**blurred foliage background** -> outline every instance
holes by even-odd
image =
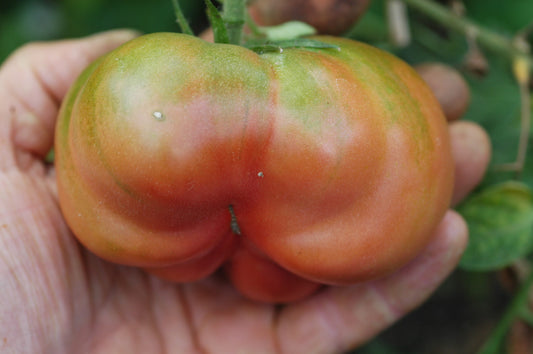
[[[1,0],[0,5],[0,61],[5,59],[8,54],[19,46],[29,41],[40,40],[48,40],[83,36],[102,31],[118,28],[132,28],[147,33],[161,31],[178,31],[171,0],[154,0],[150,1],[136,0]],[[203,1],[195,0],[182,1],[183,10],[191,21],[193,29],[197,30],[206,25],[205,15],[203,9]]]
[[[484,126],[490,134],[494,154],[488,174],[476,192],[480,193],[488,187],[516,178],[513,173],[498,171],[494,166],[515,160],[520,129],[520,99],[519,88],[511,70],[511,60],[501,53],[483,51],[483,58],[487,64],[484,72],[469,70],[465,62],[470,48],[465,36],[432,21],[426,14],[410,9],[409,14],[412,40],[407,46],[397,47],[390,42],[383,0],[374,0],[368,12],[346,35],[378,46],[393,52],[412,64],[437,61],[446,63],[460,70],[468,81],[472,91],[472,101],[464,119],[476,121]],[[515,271],[517,262],[528,265],[533,245],[530,241],[528,247],[520,251],[526,256],[520,260],[512,260],[505,267],[475,271],[464,267],[456,270],[452,275],[427,302],[369,343],[355,352],[367,354],[406,354],[475,353],[490,335],[511,303],[520,284],[519,274]],[[77,37],[115,28],[132,28],[147,33],[161,31],[177,31],[171,0],[1,0],[0,5],[0,63],[18,47],[30,41]],[[533,0],[510,0],[505,2],[498,0],[466,0],[462,2],[467,17],[483,27],[511,38],[533,22]],[[197,34],[207,26],[203,0],[181,0],[182,7]],[[512,348],[515,332],[519,331],[525,340],[533,340],[532,321],[526,318],[514,323],[502,352],[523,353]],[[519,180],[528,188],[533,188],[533,145],[530,139],[527,161]],[[473,239],[490,236],[477,231],[475,224],[470,224]],[[526,223],[526,239],[533,240],[533,228]],[[507,231],[505,220],[493,227]],[[533,41],[530,33],[524,37],[532,45]],[[449,5],[450,1],[440,0],[442,4]]]

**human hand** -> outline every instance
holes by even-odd
[[[435,232],[433,240],[415,260],[391,276],[367,283],[346,287],[327,287],[306,300],[282,307],[261,304],[244,299],[219,274],[198,282],[182,285],[165,282],[136,269],[108,263],[94,256],[79,245],[65,224],[58,205],[53,166],[45,163],[43,158],[52,146],[55,121],[60,103],[71,83],[89,62],[136,35],[128,31],[115,31],[79,40],[27,45],[13,54],[0,69],[0,346],[1,353],[158,353],[234,352],[257,353],[322,353],[341,352],[365,342],[425,300],[455,267],[466,244],[467,232],[465,223],[457,213],[449,211]],[[472,123],[456,122],[450,124],[453,151],[456,158],[456,189],[453,197],[456,202],[473,188],[482,176],[490,154],[488,141],[482,129]]]

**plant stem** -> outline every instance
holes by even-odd
[[[466,36],[473,36],[480,45],[488,49],[512,59],[519,55],[525,56],[528,63],[529,67],[533,67],[533,59],[529,54],[528,50],[519,46],[512,38],[508,38],[486,28],[480,26],[472,21],[457,15],[444,6],[429,0],[402,0],[409,6],[423,13],[438,23],[448,28],[461,33]]]
[[[411,41],[411,31],[407,14],[407,8],[405,3],[400,0],[388,0],[386,3],[386,9],[387,21],[389,29],[389,35],[394,45],[398,47],[404,47],[408,45]]]
[[[224,0],[223,7],[224,5],[223,17],[227,30],[230,44],[234,44],[239,45],[241,44],[243,28],[245,22],[246,0]]]
[[[489,338],[478,353],[479,354],[495,354],[500,353],[501,346],[508,331],[514,320],[519,317],[523,309],[527,305],[531,288],[533,284],[533,270],[523,282],[520,288],[506,311]]]
[[[237,235],[241,235],[241,231],[235,214],[233,205],[229,205],[229,209],[231,217],[231,229],[233,233]]]
[[[181,29],[183,33],[190,35],[194,35],[192,30],[189,25],[183,13],[179,4],[178,0],[172,0],[172,2],[174,9],[177,22]]]

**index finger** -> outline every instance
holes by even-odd
[[[117,30],[103,33],[76,40],[65,40],[53,42],[39,42],[27,44],[14,52],[0,68],[0,141],[7,142],[6,146],[0,146],[0,160],[3,168],[18,163],[17,158],[18,152],[25,152],[42,157],[48,152],[52,145],[55,121],[61,101],[74,80],[88,64],[100,56],[136,36],[136,32],[129,30]]]

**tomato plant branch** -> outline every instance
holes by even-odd
[[[178,0],[172,0],[173,7],[175,12],[176,20],[182,32],[189,35],[194,35],[192,30],[187,21],[179,4]]]
[[[386,10],[387,19],[389,30],[389,35],[394,45],[400,47],[404,47],[408,45],[411,41],[411,32],[406,8],[406,4],[400,0],[388,0],[386,4]]]
[[[529,49],[520,41],[502,35],[483,27],[464,17],[458,15],[446,7],[430,0],[402,0],[409,6],[421,12],[436,22],[444,26],[467,36],[474,35],[478,43],[487,49],[498,53],[511,59],[513,59],[519,56],[523,56],[527,62],[529,67],[533,67],[533,59],[529,53]]]
[[[211,0],[204,0],[207,8],[207,15],[213,31],[213,35],[215,43],[222,43],[227,44],[229,43],[229,39],[227,30],[226,25],[220,13]]]
[[[523,312],[524,307],[527,306],[531,287],[533,284],[533,272],[530,272],[529,274],[522,284],[516,295],[489,338],[478,353],[479,354],[495,354],[500,353],[501,346],[508,331],[513,322],[516,318],[520,317]]]

